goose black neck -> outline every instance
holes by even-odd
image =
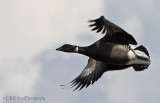
[[[78,46],[78,52],[76,53],[82,54],[86,54],[87,50],[87,47],[82,47]]]
[[[96,48],[92,46],[88,46],[86,47],[78,47],[78,52],[76,53],[82,54],[88,56],[92,58],[97,58],[97,48]]]

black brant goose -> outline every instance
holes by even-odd
[[[91,30],[94,31],[94,29],[97,33],[101,31],[105,36],[99,40],[89,46],[83,47],[67,44],[64,45],[59,48],[56,49],[56,50],[65,52],[76,53],[82,54],[88,56],[89,58],[87,66],[86,66],[79,76],[69,83],[68,84],[71,88],[75,86],[77,87],[73,90],[79,89],[80,90],[85,87],[87,88],[90,84],[92,84],[100,78],[104,72],[125,69],[132,66],[135,71],[141,71],[145,69],[147,69],[150,64],[150,58],[149,54],[147,50],[144,46],[141,45],[133,49],[132,49],[130,44],[135,45],[137,45],[137,43],[133,36],[129,34],[121,28],[113,23],[109,21],[103,16],[101,16],[101,17],[95,20],[91,20],[88,22],[92,22],[94,23],[88,26],[93,27],[95,27]],[[60,85],[63,86],[67,86],[65,85]]]

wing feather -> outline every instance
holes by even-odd
[[[75,87],[76,88],[72,91],[74,91],[78,89],[80,90],[84,88],[85,86],[86,88],[90,85],[95,83],[95,81],[96,81],[102,76],[105,71],[111,71],[124,69],[130,67],[129,65],[125,66],[127,65],[121,65],[107,64],[96,60],[91,58],[89,58],[88,63],[87,65],[78,77],[77,77],[73,80],[67,84],[66,85],[62,85],[60,86],[65,86],[69,87],[67,86],[68,84],[70,89],[71,88]]]
[[[113,23],[106,19],[104,18],[106,17],[102,16],[101,17],[95,20],[91,20],[88,22],[92,22],[94,23],[88,26],[93,27],[95,27],[91,30],[94,31],[98,32],[97,33],[102,31],[102,34],[106,33],[104,34],[106,35],[102,38],[107,42],[116,42],[118,44],[128,44],[126,45],[130,44],[137,45],[137,43],[135,39],[134,39],[132,35],[129,34],[121,28]],[[120,40],[118,39],[116,38],[120,38]]]
[[[74,91],[78,89],[80,90],[84,88],[85,87],[87,88],[90,84],[94,84],[94,82],[98,80],[102,75],[105,71],[106,67],[106,63],[101,62],[91,58],[89,58],[87,66],[86,66],[79,76],[74,79],[74,80],[69,83],[71,88],[74,87],[76,88],[72,91]],[[61,85],[64,86],[66,85]]]

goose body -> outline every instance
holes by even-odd
[[[95,20],[91,20],[88,22],[92,22],[94,23],[89,26],[91,27],[95,27],[91,30],[98,32],[102,31],[102,34],[105,34],[105,36],[101,38],[101,39],[90,45],[85,47],[76,46],[74,45],[66,44],[55,50],[57,50],[65,52],[77,53],[85,55],[89,57],[88,63],[86,67],[84,69],[79,76],[72,81],[70,83],[72,87],[76,86],[75,90],[79,88],[80,91],[83,87],[88,87],[92,82],[92,84],[100,78],[104,72],[108,71],[119,70],[125,69],[132,66],[133,67],[135,71],[141,71],[145,69],[147,69],[150,64],[150,58],[149,54],[147,50],[144,46],[140,45],[134,49],[131,48],[130,44],[134,45],[138,45],[135,39],[129,34],[121,28],[104,18],[104,16],[101,16],[101,17]]]

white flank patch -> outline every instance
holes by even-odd
[[[130,60],[132,60],[136,58],[136,57],[132,50],[131,49],[128,53],[128,56]]]
[[[135,53],[139,56],[147,58],[149,58],[144,52],[137,50],[135,50]]]
[[[149,65],[150,63],[150,61],[140,59],[136,57],[132,50],[131,49],[128,53],[129,59],[129,63],[128,61],[127,65],[138,64],[142,64]],[[134,51],[137,55],[142,57],[149,58],[144,52],[138,50],[134,50]]]

